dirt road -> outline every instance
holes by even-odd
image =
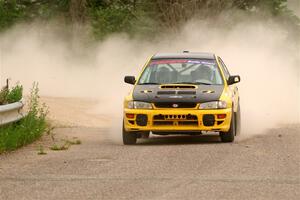
[[[216,135],[187,137],[183,136],[169,137],[157,137],[147,140],[141,140],[137,146],[124,146],[112,139],[110,131],[105,126],[89,128],[80,126],[74,127],[67,127],[55,128],[54,134],[57,139],[66,138],[80,138],[82,145],[73,145],[66,151],[51,151],[46,147],[52,143],[49,136],[43,137],[40,141],[14,152],[0,156],[0,199],[245,199],[300,199],[300,127],[294,127],[272,130],[265,134],[230,144],[219,143],[219,139]],[[37,155],[37,149],[40,144],[44,145],[47,155]]]

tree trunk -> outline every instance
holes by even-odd
[[[70,0],[70,5],[69,9],[71,20],[74,23],[84,23],[86,19],[86,0]]]

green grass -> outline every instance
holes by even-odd
[[[24,86],[18,85],[17,85],[11,89],[10,90],[8,93],[6,99],[7,97],[7,102],[10,103],[12,103],[20,101],[22,99],[23,87]]]
[[[6,88],[3,88],[0,92],[0,105],[6,105],[4,104],[14,103],[20,101],[22,99],[23,87],[23,86],[18,84],[14,87],[10,89]]]
[[[66,141],[63,145],[55,144],[53,144],[50,148],[51,150],[56,151],[68,150],[70,146],[70,143],[69,145]]]
[[[38,153],[36,154],[41,155],[46,155],[47,153],[45,151],[43,146],[41,145],[40,144],[38,151]]]
[[[29,109],[25,117],[19,121],[5,126],[0,127],[0,153],[7,151],[11,151],[16,149],[27,144],[31,143],[42,136],[42,134],[46,131],[47,127],[46,118],[48,111],[47,107],[44,105],[40,105],[39,100],[38,92],[39,92],[37,84],[34,84],[31,91],[31,95],[29,101]]]
[[[65,142],[71,145],[80,145],[81,144],[81,140],[73,138],[75,139],[71,140],[65,140]]]
[[[71,140],[66,139],[66,140],[64,139],[60,141],[64,142],[62,143],[64,144],[60,144],[54,143],[50,148],[51,150],[56,151],[68,150],[72,145],[79,145],[81,144],[81,140],[77,139]]]

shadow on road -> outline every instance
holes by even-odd
[[[153,136],[148,139],[139,139],[137,145],[169,145],[196,144],[203,144],[216,143],[220,143],[220,139],[218,135],[199,135],[195,136],[185,135],[182,135],[178,136]]]

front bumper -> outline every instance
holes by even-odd
[[[124,127],[126,131],[156,131],[169,132],[192,131],[215,131],[226,132],[229,130],[231,121],[232,109],[228,108],[228,109],[205,110],[191,109],[153,109],[149,110],[135,109],[124,109]]]

